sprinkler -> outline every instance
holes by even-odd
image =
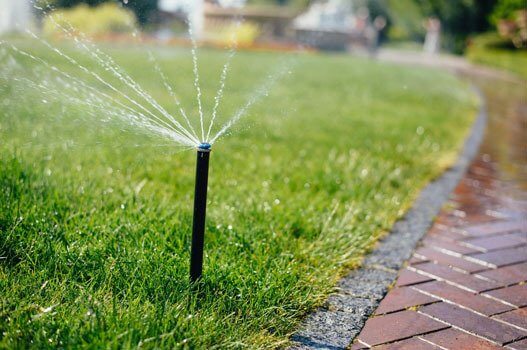
[[[206,209],[209,163],[209,158],[211,150],[211,145],[208,143],[201,143],[197,149],[197,159],[196,174],[195,189],[194,206],[193,219],[192,242],[191,250],[190,273],[190,279],[192,283],[198,281],[202,275],[205,225]]]

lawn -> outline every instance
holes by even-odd
[[[0,50],[0,310],[0,348],[274,348],[283,346],[304,315],[322,302],[345,271],[358,265],[361,258],[409,207],[421,188],[453,163],[476,113],[476,100],[466,84],[441,71],[383,64],[343,55],[255,53],[241,52],[235,57],[220,111],[220,125],[243,103],[268,73],[285,64],[291,72],[278,82],[263,101],[255,105],[234,129],[212,147],[204,278],[198,296],[189,289],[188,270],[195,158],[194,151],[183,151],[158,137],[101,116],[93,116],[70,99],[45,95],[12,78],[47,76],[48,70],[4,46]],[[103,47],[168,110],[176,114],[176,107],[154,72],[143,47]],[[193,119],[197,123],[191,59],[188,49],[151,47]],[[202,49],[200,56],[204,109],[210,113],[225,52]],[[75,75],[83,75],[37,42],[13,39],[15,44]],[[62,48],[93,69],[98,66],[70,46]],[[110,94],[105,87],[86,77],[92,85]]]
[[[513,49],[504,45],[502,40],[499,38],[497,34],[486,34],[478,37],[474,38],[472,43],[467,50],[467,56],[472,62],[507,70],[508,70],[518,75],[524,79],[527,79],[527,49]]]

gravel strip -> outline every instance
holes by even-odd
[[[405,216],[395,224],[389,235],[379,243],[373,252],[365,258],[361,268],[352,271],[337,284],[337,292],[329,297],[324,306],[307,316],[300,329],[291,339],[294,343],[290,350],[311,349],[345,349],[359,333],[368,317],[373,313],[395,279],[404,262],[409,259],[418,242],[430,227],[434,219],[466,171],[471,162],[476,155],[484,135],[487,117],[485,107],[482,103],[482,107],[455,165],[446,171],[437,179],[426,186]],[[483,101],[482,95],[478,92],[481,101]]]

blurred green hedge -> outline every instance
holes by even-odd
[[[130,11],[114,3],[105,3],[95,7],[90,7],[84,4],[68,9],[56,10],[50,13],[44,18],[43,27],[44,33],[48,35],[56,35],[64,32],[59,26],[77,31],[90,36],[96,36],[114,33],[129,33],[135,30],[137,26],[137,21],[135,15]]]

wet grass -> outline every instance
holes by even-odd
[[[60,100],[48,100],[25,86],[0,79],[0,319],[0,348],[272,348],[285,346],[287,338],[304,315],[323,300],[341,274],[354,265],[409,207],[420,189],[453,162],[475,113],[475,101],[468,88],[450,75],[430,70],[397,67],[338,55],[298,55],[291,74],[284,78],[263,102],[256,105],[234,131],[215,145],[212,153],[204,278],[199,294],[189,291],[188,268],[195,156],[193,151],[180,152],[155,138],[113,122],[94,122],[82,109]],[[240,53],[235,60],[221,113],[223,121],[235,111],[267,73],[291,57],[268,53]],[[105,48],[166,107],[176,111],[141,48]],[[196,116],[189,51],[163,48],[154,50],[185,104]],[[204,99],[212,102],[225,53],[201,51]],[[71,69],[37,44],[20,41],[16,44],[67,69]],[[31,62],[13,54],[24,73],[35,67]],[[79,59],[96,67],[79,54]]]

